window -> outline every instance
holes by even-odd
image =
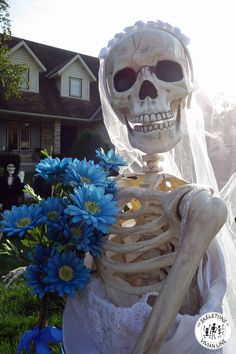
[[[7,146],[5,145],[7,144],[6,141],[6,121],[1,119],[0,122],[0,151],[2,151],[6,150]]]
[[[25,90],[29,90],[29,69],[27,69],[22,75],[20,85],[20,89]]]
[[[29,122],[24,122],[8,121],[7,124],[7,150],[12,151],[30,151],[30,137],[31,131]]]
[[[11,151],[19,151],[24,152],[35,151],[36,149],[40,149],[41,135],[41,123],[32,122],[12,121],[0,120],[0,151],[8,150]]]
[[[23,151],[29,151],[30,149],[30,123],[26,123],[22,122],[20,124],[20,150]]]
[[[17,122],[12,121],[8,121],[7,124],[7,150],[11,151],[16,150],[18,150],[18,126]]]
[[[69,77],[69,95],[75,97],[82,97],[82,79]]]

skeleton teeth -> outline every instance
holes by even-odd
[[[163,122],[164,128],[168,128],[168,122],[164,122],[164,124]]]
[[[159,130],[161,131],[167,129],[172,129],[175,124],[175,121],[174,114],[170,111],[166,112],[160,112],[157,114],[154,113],[150,114],[143,114],[134,117],[132,122],[129,122],[131,128],[140,133],[145,133],[150,132],[154,130]]]
[[[147,114],[143,114],[135,116],[134,117],[131,123],[132,124],[143,123],[147,123],[151,122],[160,121],[163,123],[163,122],[172,118],[174,118],[174,114],[170,111],[166,112],[160,112],[156,114],[155,113]]]
[[[144,117],[144,122],[150,122],[149,115],[146,114]]]
[[[135,124],[134,129],[136,132],[145,133],[150,132],[154,130],[158,130],[161,131],[167,129],[173,129],[173,127],[175,123],[174,119],[170,120],[167,120],[169,121],[163,123],[163,122],[145,125],[136,125]]]
[[[150,121],[153,121],[151,122],[156,121],[156,115],[155,114],[151,114],[150,119]]]

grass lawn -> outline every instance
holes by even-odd
[[[31,289],[24,284],[24,280],[21,278],[16,281],[7,289],[1,281],[0,284],[0,354],[16,354],[18,344],[22,334],[26,331],[34,328],[37,323],[39,308],[39,303],[36,296],[31,296]],[[18,260],[13,256],[0,255],[0,276],[7,274],[11,270],[24,264]],[[62,307],[58,305],[49,310],[49,325],[55,326],[61,329],[62,323]],[[53,354],[57,354],[61,353],[58,344],[51,347]],[[18,247],[19,241],[18,240],[14,240],[14,244]],[[23,351],[22,354],[27,352]]]

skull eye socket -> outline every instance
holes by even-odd
[[[136,80],[136,75],[135,71],[131,68],[127,67],[117,72],[114,77],[114,86],[115,90],[119,92],[123,92],[127,90],[132,87]]]
[[[176,62],[168,60],[164,60],[158,62],[155,68],[155,73],[158,79],[159,79],[166,82],[172,82],[179,81],[183,79],[183,74],[182,67]]]

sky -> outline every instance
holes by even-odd
[[[99,52],[116,33],[120,32],[126,27],[133,24],[137,21],[160,20],[180,28],[182,32],[190,38],[189,50],[192,56],[195,76],[199,84],[210,97],[222,92],[227,96],[236,96],[235,84],[236,80],[236,20],[235,0],[114,0],[8,0],[10,7],[10,14],[12,35],[33,41],[93,56],[98,56]]]

